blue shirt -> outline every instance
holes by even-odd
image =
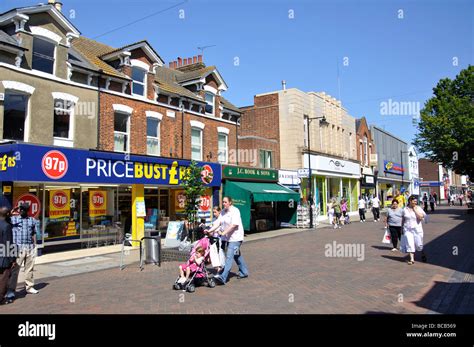
[[[12,216],[11,219],[12,228],[13,236],[13,243],[18,245],[22,248],[27,248],[31,249],[35,247],[34,246],[33,235],[35,234],[38,227],[38,221],[31,217],[23,218],[20,216]]]

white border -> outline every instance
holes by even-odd
[[[43,37],[53,41],[57,44],[61,43],[62,38],[61,36],[49,30],[42,27],[35,26],[31,26],[33,27],[30,27],[30,30],[33,35]]]
[[[21,82],[13,81],[2,81],[2,83],[5,89],[13,90],[25,93],[31,95],[35,92],[35,88],[31,86]]]
[[[231,131],[227,128],[223,127],[217,127],[218,134],[219,133],[227,134],[227,136],[230,132]]]
[[[119,112],[125,113],[131,115],[133,112],[133,108],[130,107],[122,104],[113,104],[113,107],[114,111]]]
[[[160,113],[153,111],[146,111],[145,114],[146,112],[146,117],[156,118],[160,120],[161,121],[163,117],[164,116]]]
[[[79,98],[73,95],[67,93],[59,92],[52,92],[53,99],[58,99],[67,101],[77,104]]]
[[[201,122],[193,120],[191,120],[190,123],[192,128],[196,128],[202,130],[205,128],[205,124]]]
[[[131,66],[133,66],[141,68],[145,70],[147,71],[145,72],[149,72],[150,68],[150,65],[146,63],[136,59],[131,59],[130,62]]]

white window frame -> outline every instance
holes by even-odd
[[[215,115],[216,108],[215,105],[215,99],[216,95],[210,91],[208,90],[206,90],[205,93],[204,101],[206,102],[206,105],[209,105],[208,100],[207,102],[206,95],[208,94],[212,96],[213,97],[212,108],[212,112],[210,113],[205,110],[205,114],[208,115]]]
[[[132,74],[131,75],[132,79],[131,92],[132,95],[140,97],[147,98],[147,94],[148,72],[150,70],[150,66],[147,64],[139,60],[135,59],[131,59],[130,62],[132,70]],[[143,95],[137,94],[133,92],[133,84],[136,83],[141,85],[143,83],[139,82],[136,82],[133,78],[133,68],[137,68],[145,71],[143,85],[144,93]]]
[[[151,111],[146,111],[146,119],[151,118],[156,119],[158,120],[157,131],[157,137],[148,136],[148,132],[147,135],[147,143],[149,138],[152,139],[156,139],[158,142],[158,153],[149,153],[147,147],[147,154],[149,155],[160,156],[161,154],[161,124],[163,116],[163,115],[157,112]]]
[[[191,160],[200,161],[204,160],[203,159],[203,128],[192,126],[191,129]],[[193,138],[192,134],[192,130],[196,130],[199,131],[200,135],[200,158],[198,159],[193,158],[193,143],[192,138]]]
[[[31,97],[35,90],[35,88],[31,86],[21,82],[4,80],[2,82],[4,89],[5,97],[9,90],[14,93],[26,95],[28,100],[27,100],[25,120],[24,137],[24,142],[29,142],[30,132]],[[6,140],[8,139],[3,139]]]
[[[129,153],[130,151],[130,127],[131,117],[131,113],[129,113],[117,110],[114,110],[114,152],[125,153]],[[116,131],[115,128],[115,118],[116,114],[120,114],[128,116],[127,121],[127,132]],[[127,143],[126,147],[127,147],[125,151],[116,150],[115,147],[115,134],[127,135]]]
[[[271,164],[270,167],[266,167],[266,163],[265,162],[261,163],[260,162],[261,168],[268,169],[274,168],[273,167],[273,151],[264,149],[259,149],[259,158],[261,152],[265,152],[264,156],[264,158],[266,153],[270,153]]]
[[[228,145],[230,129],[223,127],[219,127],[217,128],[218,134],[218,162],[223,164],[227,164],[228,163],[229,153]],[[222,136],[220,135],[225,136],[225,159],[224,161],[220,161],[219,158],[220,149],[219,144],[219,136]]]
[[[57,110],[64,112],[69,112],[69,130],[67,138],[53,136],[54,145],[68,147],[73,147],[74,143],[75,123],[75,107],[79,99],[79,98],[74,96],[70,94],[58,92],[52,92],[53,102],[53,112]],[[70,109],[60,109],[56,107],[56,102],[59,101],[70,103],[71,105]],[[54,130],[54,117],[53,119],[53,132]]]
[[[57,64],[57,48],[58,42],[54,40],[49,36],[45,36],[40,34],[35,34],[34,38],[42,39],[43,40],[52,43],[54,46],[54,54],[53,71],[50,75],[56,76]],[[43,73],[49,75],[50,73],[44,71],[38,70],[33,68],[33,61],[31,65],[32,71]],[[34,59],[34,53],[33,49],[34,45],[34,41],[33,39],[32,48],[32,59]],[[52,33],[55,35],[57,34]]]
[[[363,140],[364,156],[364,166],[368,166],[368,141],[367,136],[364,136]]]

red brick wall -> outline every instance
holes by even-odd
[[[243,112],[239,136],[243,137],[252,136],[263,138],[259,139],[249,138],[251,139],[239,138],[239,149],[252,150],[256,150],[259,162],[259,149],[269,150],[273,152],[273,166],[280,169],[280,152],[279,145],[280,141],[279,126],[279,115],[278,94],[271,94],[254,98],[254,106],[243,108],[240,110]],[[244,165],[249,164],[244,161],[239,161],[239,165]],[[264,139],[270,140],[274,141],[266,141]]]
[[[419,177],[423,178],[423,181],[439,181],[439,168],[438,164],[431,161],[427,159],[419,159],[418,166],[419,164]]]
[[[369,144],[373,145],[371,146],[372,147],[371,154],[373,154],[377,153],[376,151],[375,144],[372,139],[370,130],[369,129],[366,122],[362,120],[361,120],[359,128],[357,131],[356,138],[357,160],[358,161],[360,161],[361,156],[360,141],[363,141],[365,135],[367,137],[368,145],[368,150],[370,149]],[[370,153],[368,153],[368,159],[370,163]],[[361,164],[364,165],[363,161]],[[362,157],[364,158],[363,154]]]
[[[172,157],[181,157],[182,153],[181,132],[182,134],[182,117],[181,112],[170,109],[175,112],[175,118],[168,117],[166,114],[167,108],[143,102],[105,93],[101,93],[100,135],[99,148],[103,150],[113,151],[114,147],[114,115],[113,104],[122,104],[133,108],[133,113],[131,117],[130,130],[130,152],[134,154],[146,154],[146,111],[160,112],[163,116],[160,127],[160,145],[162,157],[170,157],[170,150],[172,150]],[[207,161],[206,155],[212,151],[212,158],[208,161],[217,162],[218,144],[218,138],[217,127],[221,126],[229,129],[228,145],[229,151],[236,149],[236,128],[235,124],[231,124],[186,113],[185,112],[184,135],[184,159],[191,159],[191,129],[190,120],[196,120],[205,124],[203,136],[203,160]]]

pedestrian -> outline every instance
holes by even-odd
[[[340,221],[342,213],[341,212],[341,206],[338,200],[336,199],[333,205],[334,213],[335,217],[334,222],[334,229],[339,228],[340,230],[341,226],[341,221]]]
[[[239,269],[238,278],[240,279],[245,278],[249,275],[247,266],[241,253],[241,246],[244,239],[244,231],[241,217],[240,210],[233,205],[232,197],[225,196],[223,199],[224,208],[221,217],[221,224],[223,231],[220,231],[219,234],[228,238],[226,257],[225,265],[222,274],[213,277],[222,284],[225,284],[233,264],[233,259],[237,264]]]
[[[392,252],[397,251],[398,240],[399,242],[401,238],[402,220],[403,214],[403,209],[400,208],[398,204],[398,200],[394,199],[392,201],[391,208],[388,209],[387,214],[385,220],[385,228],[389,229],[393,246]]]
[[[431,212],[434,212],[435,208],[436,199],[435,198],[433,195],[430,195],[429,201],[430,203]]]
[[[332,198],[327,206],[328,212],[328,216],[329,222],[332,226],[334,223],[334,206],[335,202],[334,198]]]
[[[451,194],[449,193],[447,194],[448,206],[451,206]]]
[[[7,299],[14,299],[17,285],[20,268],[23,264],[25,267],[25,289],[28,294],[38,294],[38,290],[34,289],[34,279],[33,274],[35,261],[37,253],[36,241],[37,221],[33,218],[28,216],[29,204],[23,204],[19,206],[20,216],[12,216],[11,220],[13,235],[13,241],[16,245],[18,249],[18,253],[16,261],[18,266],[14,267],[12,271],[8,286]]]
[[[380,201],[378,197],[374,194],[371,200],[372,210],[372,211],[374,218],[374,222],[378,222],[380,218]]]
[[[214,238],[218,239],[217,244],[218,250],[220,254],[220,250],[225,251],[227,242],[227,238],[226,236],[222,236],[218,233],[222,231],[223,231],[221,224],[221,218],[222,212],[220,207],[218,206],[214,206],[213,211],[213,215],[215,219],[210,229],[206,230],[205,231],[206,234]],[[218,274],[222,271],[222,267],[217,267],[217,272]]]
[[[360,222],[365,222],[365,215],[366,203],[365,199],[361,196],[359,198],[358,205],[360,220]]]
[[[462,206],[463,198],[463,194],[459,194],[458,197],[460,205],[461,206]]]
[[[347,201],[346,199],[342,199],[341,204],[341,209],[343,217],[344,217],[344,221],[346,221],[347,211]],[[346,224],[346,222],[343,223]]]
[[[423,208],[425,213],[428,213],[428,197],[426,192],[425,191],[423,198]]]
[[[433,195],[435,202],[435,204],[439,204],[437,203],[441,201],[438,201],[438,196],[436,192],[434,192]]]
[[[11,225],[6,221],[9,213],[9,209],[3,206],[0,210],[0,245],[1,249],[0,254],[0,304],[10,303],[13,299],[4,299],[6,293],[8,289],[8,284],[12,269],[16,267],[16,248],[13,242],[13,238],[12,229]]]
[[[427,258],[423,250],[423,234],[422,221],[426,218],[426,213],[418,206],[416,197],[412,195],[409,199],[407,207],[403,210],[402,227],[403,231],[402,240],[402,252],[409,254],[408,264],[412,266],[415,262],[414,256],[416,251],[422,251],[422,261],[426,263]]]
[[[401,194],[399,190],[398,191],[397,189],[396,194],[394,198],[397,199],[398,202],[400,207],[404,207],[406,202],[405,199],[405,197]]]

